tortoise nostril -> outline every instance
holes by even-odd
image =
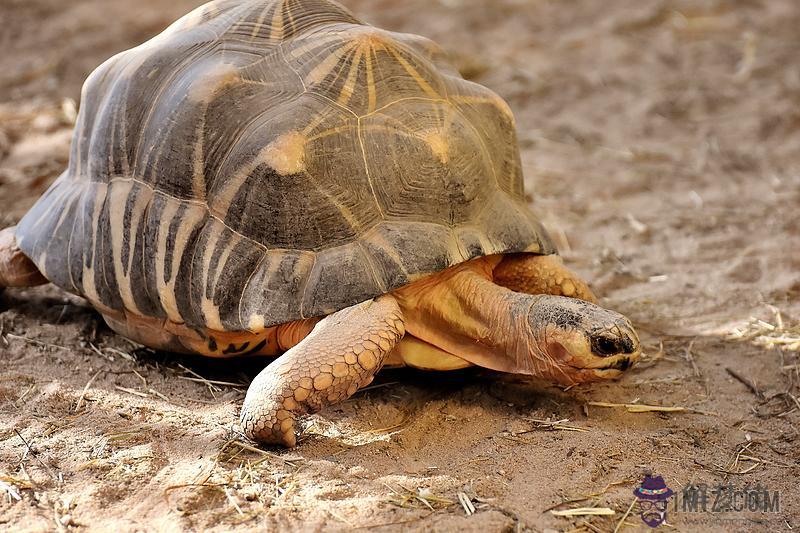
[[[621,352],[625,354],[632,354],[636,352],[639,348],[639,342],[638,337],[633,330],[624,330],[620,339],[621,343]]]

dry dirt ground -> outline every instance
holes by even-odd
[[[315,417],[296,449],[259,451],[229,437],[244,390],[263,362],[217,361],[149,352],[114,336],[86,304],[51,287],[5,291],[0,302],[0,530],[197,531],[402,529],[411,531],[644,530],[631,493],[645,472],[660,473],[677,493],[689,483],[763,485],[781,496],[778,512],[669,512],[667,529],[686,531],[779,531],[800,528],[798,425],[800,417],[798,360],[800,300],[800,7],[795,0],[680,1],[432,0],[387,1],[347,0],[346,4],[372,24],[430,36],[452,52],[462,72],[501,93],[515,111],[529,191],[570,264],[592,281],[604,304],[630,316],[640,332],[647,356],[618,382],[567,390],[478,370],[439,374],[405,371],[383,372],[376,386]],[[145,40],[198,3],[192,0],[1,0],[0,15],[0,226],[15,223],[65,166],[75,101],[83,78],[109,55]],[[591,506],[615,510],[615,515],[563,517],[549,511]],[[591,402],[682,407],[684,411],[638,412]],[[475,507],[469,517],[459,497]]]

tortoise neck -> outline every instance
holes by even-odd
[[[490,256],[462,264],[393,292],[405,316],[407,331],[412,335],[479,366],[501,371],[528,374],[537,374],[537,361],[545,359],[537,339],[528,322],[529,311],[542,296],[516,293],[494,283],[491,278],[493,269],[499,261],[498,256]]]

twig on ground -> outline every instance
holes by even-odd
[[[462,506],[467,516],[474,514],[476,510],[469,497],[463,491],[459,491],[457,495],[459,502]]]
[[[114,361],[113,357],[110,356],[101,351],[100,349],[91,342],[88,342],[90,349],[98,355],[107,360],[112,362]]]
[[[695,339],[692,339],[689,343],[685,350],[685,357],[692,367],[693,373],[696,377],[701,377],[701,373],[695,361],[692,350],[693,346],[695,342]]]
[[[533,430],[518,432],[513,433],[515,436],[520,434],[525,433],[539,429],[543,429],[560,430],[582,432],[589,432],[589,429],[568,425],[565,423],[570,421],[569,419],[565,419],[554,421],[523,417],[523,419],[538,424]]]
[[[82,405],[83,401],[88,390],[94,381],[102,371],[98,370],[87,382],[82,391],[82,392],[77,401],[73,412],[77,413],[80,409]]]
[[[694,413],[712,416],[720,416],[716,413],[682,406],[661,406],[642,404],[628,404],[605,402],[587,402],[587,405],[601,407],[613,408],[624,407],[628,412],[633,413],[660,412],[681,412]]]
[[[632,482],[634,480],[628,479],[623,479],[608,484],[601,490],[590,494],[577,496],[571,498],[551,506],[544,510],[544,512],[549,511],[561,506],[588,500],[598,497],[609,491],[613,486],[624,485]]]
[[[237,446],[241,449],[259,454],[265,457],[278,460],[290,466],[297,468],[296,462],[302,461],[302,458],[287,459],[273,453],[247,444],[235,439],[227,442],[220,448],[220,453],[230,446]]]
[[[634,498],[626,511],[622,517],[617,524],[614,530],[614,533],[618,533],[624,525],[626,519],[630,514],[637,501],[637,498]]]
[[[239,388],[246,387],[246,385],[244,384],[225,381],[211,380],[203,378],[199,378],[190,376],[178,376],[178,380],[179,379],[201,383],[225,386],[229,386]]]
[[[399,486],[406,492],[400,492],[384,482],[383,485],[393,492],[399,498],[391,498],[386,501],[403,508],[418,507],[420,503],[432,511],[434,511],[434,505],[439,504],[447,507],[456,503],[449,499],[434,495],[430,490],[420,488],[414,491],[402,485]]]
[[[393,381],[395,382],[377,383],[379,384],[370,385],[366,387],[358,389],[357,393],[362,393],[366,391],[372,390],[385,387],[399,384],[401,382]]]
[[[107,351],[120,356],[127,360],[132,361],[136,361],[135,357],[132,355],[126,352],[109,347],[105,347],[104,346],[103,351]]]
[[[118,390],[134,395],[144,398],[149,398],[149,394],[145,393],[132,389],[116,385],[115,384],[115,388]]]
[[[2,480],[0,480],[0,489],[4,490],[8,494],[10,498],[12,498],[17,501],[20,501],[22,498],[16,490],[12,485],[8,484]]]
[[[588,516],[610,516],[616,514],[616,511],[610,508],[604,507],[582,507],[580,508],[576,508],[564,510],[553,510],[549,511],[552,515],[563,517]]]
[[[740,327],[735,328],[729,333],[729,338],[744,341],[751,341],[755,344],[771,349],[776,348],[788,351],[800,351],[800,324],[786,325],[780,310],[774,306],[768,305],[774,316],[774,324],[752,317],[748,323]]]
[[[725,369],[727,373],[737,380],[743,384],[760,400],[765,400],[764,395],[762,391],[760,391],[754,383],[741,375],[733,369],[726,367]]]
[[[143,382],[143,386],[146,388],[148,387],[148,383],[146,378],[140,374],[137,370],[133,369],[132,368],[132,372]]]
[[[228,486],[223,486],[223,490],[228,500],[238,513],[240,515],[244,515],[243,511],[241,509],[233,497],[233,495],[231,494]]]
[[[71,349],[67,347],[45,342],[30,338],[9,333],[5,334],[5,339],[9,339],[20,340],[32,344],[44,347],[67,351],[71,351]]]
[[[190,374],[206,385],[210,393],[215,400],[217,398],[215,392],[220,392],[223,390],[221,388],[202,376],[196,372],[190,369],[179,363],[178,362],[178,366],[186,372]]]
[[[25,457],[29,453],[44,467],[51,479],[55,479],[56,477],[50,468],[39,456],[32,448],[28,442],[15,427],[14,431],[26,446],[26,452],[22,458],[23,462]]]
[[[168,397],[154,389],[149,387],[148,392],[156,396],[164,401],[171,403],[175,403],[170,401]]]

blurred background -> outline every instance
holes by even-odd
[[[729,518],[742,530],[797,527],[798,494],[791,480],[799,474],[797,442],[800,325],[800,5],[794,0],[559,0],[343,0],[356,15],[382,28],[421,34],[440,43],[464,76],[498,91],[515,113],[528,193],[569,264],[590,280],[604,304],[632,318],[648,352],[642,364],[616,383],[564,392],[471,371],[442,377],[403,372],[388,375],[386,386],[356,397],[334,413],[318,417],[305,444],[280,461],[243,449],[229,462],[223,426],[233,415],[242,390],[177,380],[167,358],[117,356],[132,351],[77,300],[49,287],[0,296],[0,350],[10,362],[0,385],[0,456],[23,499],[0,502],[0,523],[27,523],[64,528],[93,522],[120,527],[236,528],[313,526],[461,530],[546,529],[594,531],[642,525],[634,510],[625,523],[623,516],[644,469],[661,473],[675,490],[689,482],[758,482],[782,492],[781,513],[716,516],[710,527],[725,528]],[[82,81],[102,60],[148,39],[201,2],[185,0],[0,0],[0,227],[14,224],[65,167]],[[593,401],[683,406],[686,414],[630,413],[623,409],[590,407]],[[25,449],[12,428],[38,443],[49,469],[65,473],[60,483],[34,462],[20,462]],[[588,504],[616,510],[615,516],[559,517],[548,510]],[[89,377],[99,370],[90,413],[73,408]],[[670,520],[684,531],[698,527],[698,517],[677,513]],[[566,419],[586,432],[560,431],[550,422]],[[231,372],[222,364],[209,364],[202,372]],[[138,435],[113,440],[133,424]],[[173,496],[161,498],[165,487],[181,485]],[[470,517],[460,493],[478,508]]]

